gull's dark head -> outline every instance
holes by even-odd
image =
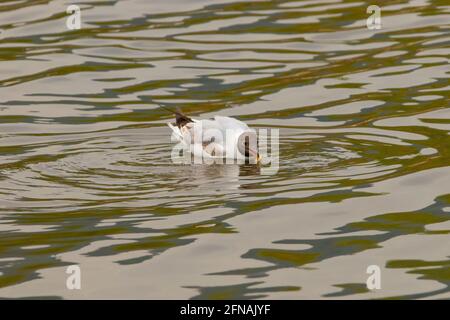
[[[255,159],[256,163],[258,163],[259,162],[261,158],[258,152],[258,145],[257,136],[255,132],[251,131],[246,131],[241,134],[238,139],[238,150],[241,154],[245,156],[246,159]]]

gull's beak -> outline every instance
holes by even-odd
[[[248,151],[250,155],[253,155],[251,156],[255,157],[256,161],[256,163],[259,163],[261,159],[261,157],[257,151],[250,149]]]

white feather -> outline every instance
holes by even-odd
[[[241,159],[245,157],[236,150],[239,137],[242,133],[250,131],[254,132],[254,130],[249,128],[247,124],[234,118],[223,116],[215,116],[213,120],[209,119],[192,119],[194,122],[187,124],[180,129],[168,122],[168,125],[174,133],[177,139],[188,147],[194,156],[212,158],[223,158],[223,156]],[[212,150],[214,150],[214,154],[212,156]],[[214,136],[214,140],[210,139]]]

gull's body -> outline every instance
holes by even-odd
[[[257,151],[256,140],[256,132],[243,122],[233,118],[224,116],[216,116],[212,119],[194,119],[186,116],[176,111],[176,123],[167,123],[172,130],[176,139],[182,143],[194,156],[206,158],[229,158],[243,160],[255,158],[256,162],[259,161],[259,155]]]

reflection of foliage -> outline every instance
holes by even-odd
[[[445,36],[440,20],[430,24],[434,15],[444,14],[448,0],[434,0],[418,5],[401,0],[395,0],[398,8],[389,10],[388,16],[403,15],[424,17],[428,22],[368,35],[347,42],[345,37],[358,35],[358,27],[351,24],[367,19],[365,2],[354,2],[344,10],[334,4],[330,7],[311,2],[301,9],[283,8],[284,1],[256,1],[215,3],[190,11],[136,13],[131,6],[124,16],[89,22],[92,26],[73,32],[51,30],[40,23],[51,25],[66,16],[65,12],[48,11],[47,15],[17,24],[11,21],[3,26],[13,37],[2,38],[1,60],[9,70],[0,81],[0,86],[17,93],[12,101],[7,94],[0,106],[12,114],[1,116],[2,125],[8,124],[1,139],[24,141],[0,146],[0,155],[12,160],[0,163],[0,208],[6,195],[11,200],[6,213],[0,213],[0,225],[12,229],[0,231],[0,288],[39,278],[39,270],[70,264],[57,256],[103,242],[85,256],[114,256],[144,250],[143,256],[116,261],[120,264],[141,263],[174,248],[192,244],[203,234],[219,234],[224,237],[239,231],[239,226],[228,223],[234,217],[266,209],[275,215],[286,206],[309,204],[337,203],[378,196],[363,189],[369,185],[435,168],[449,166],[448,121],[445,117],[427,118],[428,113],[444,108],[448,85],[447,60],[443,57]],[[148,141],[164,137],[160,122],[168,116],[158,105],[179,106],[193,115],[232,111],[231,105],[238,105],[241,120],[250,120],[267,125],[280,125],[285,131],[280,146],[282,161],[279,174],[268,179],[260,178],[257,167],[241,166],[236,176],[221,181],[217,166],[204,173],[185,168],[172,176],[173,167],[166,165],[167,145]],[[309,264],[380,248],[388,240],[411,234],[449,234],[450,230],[427,230],[427,225],[448,221],[450,213],[442,210],[450,201],[450,196],[442,196],[432,205],[418,211],[381,214],[358,220],[311,239],[286,239],[275,236],[276,244],[292,244],[293,249],[251,248],[241,258],[263,261],[266,266],[213,274],[241,274],[251,278],[262,278],[270,271],[285,268],[306,268]],[[438,281],[448,286],[448,261],[395,260],[388,262],[388,268],[402,268],[425,279]],[[198,288],[201,297],[261,297],[264,292],[293,289],[289,287],[254,289],[255,283],[218,287]],[[10,1],[1,8],[2,13],[25,10],[32,16],[35,4],[49,1]],[[198,223],[190,220],[192,212],[225,208],[233,213],[203,218]],[[343,290],[327,296],[349,295],[362,291],[359,283],[336,284]],[[101,10],[111,10],[118,0],[111,0],[89,6],[93,17]],[[357,109],[348,108],[348,103],[365,102],[369,99],[377,101],[376,107]],[[148,228],[139,226],[139,220],[131,218],[131,214],[145,214]],[[439,99],[411,103],[414,98],[427,93]],[[428,52],[435,57],[423,64],[412,60]],[[169,220],[171,216],[186,216],[189,221],[180,225]],[[47,133],[62,124],[72,126],[74,135],[64,130]],[[78,81],[90,84],[93,90],[77,92]],[[51,80],[69,84],[46,92]],[[167,219],[166,227],[152,227],[152,219]],[[133,142],[131,136],[139,127],[146,137]],[[196,184],[208,186],[204,194],[192,194]],[[53,54],[68,58],[62,63],[52,63]],[[390,120],[399,127],[383,127],[383,120]],[[431,155],[420,154],[425,147],[437,150]],[[345,112],[330,112],[330,108],[345,106]],[[234,39],[229,43],[220,41],[223,34]],[[49,106],[59,114],[40,112]],[[17,123],[20,132],[29,130],[30,135],[14,133]],[[444,187],[433,190],[436,195],[447,191]],[[229,23],[235,18],[244,18],[245,22]],[[29,71],[17,76],[12,70]],[[232,190],[216,190],[235,184]],[[156,168],[150,159],[163,164]],[[49,193],[43,192],[46,185],[51,186]],[[52,203],[52,194],[61,204]],[[115,219],[111,226],[101,224]],[[98,124],[113,128],[105,131]],[[14,33],[16,27],[28,29]],[[182,36],[194,36],[185,42]],[[129,166],[142,168],[130,171]],[[368,212],[361,208],[361,217]],[[147,53],[159,53],[155,58]],[[296,57],[287,63],[286,57]]]
[[[250,278],[267,276],[268,272],[279,269],[294,267],[304,267],[311,263],[315,263],[338,256],[351,255],[370,249],[381,248],[383,242],[402,235],[425,233],[431,234],[438,233],[449,233],[450,231],[429,231],[425,229],[427,225],[443,222],[450,220],[450,214],[441,209],[446,206],[448,196],[439,197],[433,205],[416,212],[409,212],[391,213],[374,216],[367,218],[362,221],[350,223],[342,227],[338,228],[336,232],[325,233],[321,234],[330,237],[318,239],[298,240],[282,240],[275,243],[286,244],[309,245],[310,248],[302,250],[289,250],[261,248],[249,250],[243,257],[260,260],[271,263],[271,266],[227,271],[214,274],[227,275],[245,275]],[[387,267],[425,267],[435,266],[439,268],[416,270],[410,273],[418,273],[423,275],[422,279],[436,280],[448,285],[450,273],[450,261],[442,261],[428,264],[424,263],[414,265],[403,264],[399,262],[390,262]],[[362,293],[360,284],[339,284],[335,286],[344,288],[343,292],[333,293],[325,296],[339,296],[353,293]],[[383,231],[381,234],[357,236],[351,233],[370,230]]]
[[[402,299],[406,298],[410,299],[414,299],[426,297],[443,293],[450,292],[450,260],[434,261],[412,260],[395,260],[389,261],[386,265],[387,268],[408,269],[407,273],[412,274],[417,274],[421,275],[419,279],[429,280],[433,280],[441,283],[445,285],[444,288],[428,292],[409,295],[405,297],[401,297]]]
[[[200,290],[200,294],[194,297],[193,299],[198,299],[202,300],[206,299],[211,300],[222,300],[229,299],[233,300],[238,299],[255,299],[267,297],[266,293],[275,292],[294,291],[298,291],[302,288],[293,286],[268,287],[260,288],[262,287],[254,288],[254,286],[260,285],[264,282],[253,282],[249,283],[225,286],[201,287],[185,287],[187,288]]]
[[[343,289],[341,291],[325,294],[324,297],[333,298],[347,296],[369,292],[369,288],[368,290],[366,283],[346,283],[344,284],[338,284],[333,286]]]

